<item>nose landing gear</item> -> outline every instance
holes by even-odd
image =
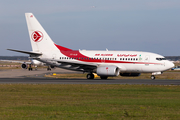
[[[163,73],[161,72],[154,72],[153,74],[152,72],[151,79],[154,80],[155,80],[155,75],[159,75]]]
[[[152,80],[155,80],[155,76],[153,74],[151,77]]]

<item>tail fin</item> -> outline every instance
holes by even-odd
[[[25,13],[26,19],[27,24],[30,38],[32,48],[33,52],[43,52],[41,53],[51,51],[54,49],[57,49],[55,45],[54,44],[54,43],[46,32],[38,21],[32,13]]]

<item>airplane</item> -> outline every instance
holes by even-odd
[[[109,51],[107,48],[105,51],[87,50],[74,50],[55,44],[38,21],[32,13],[25,13],[29,34],[30,39],[31,43],[32,51],[25,51],[12,49],[8,49],[8,50],[22,53],[29,54],[32,59],[39,61],[46,64],[65,69],[77,71],[82,71],[83,73],[87,73],[87,79],[94,79],[94,74],[97,74],[102,79],[106,79],[109,77],[113,77],[121,75],[122,76],[131,77],[140,76],[141,73],[152,73],[151,78],[153,80],[155,79],[155,75],[160,75],[165,71],[171,69],[174,65],[173,63],[167,60],[161,55],[154,53],[149,52],[131,51]]]
[[[40,66],[48,66],[47,69],[48,70],[52,70],[50,69],[54,68],[54,66],[48,65],[45,63],[39,61],[35,59],[31,59],[31,62],[20,62],[22,63],[21,66],[22,69],[29,69],[27,70],[32,71],[33,70],[32,65],[36,66],[35,67],[35,70],[37,70],[37,67]],[[28,66],[29,66],[29,67],[28,68]]]
[[[35,70],[37,70],[37,67],[40,66],[48,66],[47,70],[51,70],[51,69],[55,67],[53,66],[51,66],[41,62],[37,60],[31,59],[30,58],[30,62],[28,61],[24,62],[26,61],[22,61],[10,60],[0,60],[1,61],[6,62],[17,63],[21,63],[21,68],[24,69],[29,69],[27,70],[32,71],[33,70],[32,65],[36,66],[35,67]]]

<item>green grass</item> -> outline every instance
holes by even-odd
[[[159,120],[180,119],[180,86],[164,86],[142,85],[76,85],[46,84],[0,84],[0,119],[6,120],[7,119],[19,120],[24,119],[29,119],[27,120],[36,119],[40,120],[49,119],[64,119],[93,120],[116,120],[118,119],[137,120],[141,119],[154,120],[154,119]]]

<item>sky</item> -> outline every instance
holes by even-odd
[[[17,49],[19,50],[32,51],[25,18],[25,13],[29,12],[33,13],[54,42],[59,45],[76,50],[82,49],[91,50],[104,50],[107,48],[108,50],[125,51],[142,51],[151,52],[167,56],[180,56],[180,0],[28,0],[30,1],[22,0],[0,0],[0,37],[1,35],[0,44],[0,56],[27,56],[27,55],[6,50],[7,49]]]

